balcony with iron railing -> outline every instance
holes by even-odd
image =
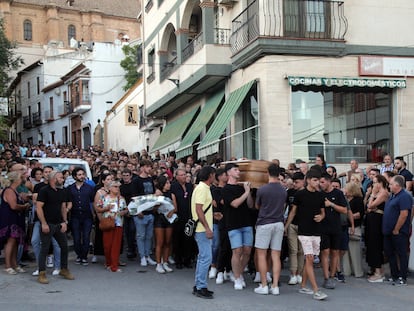
[[[37,126],[42,124],[41,114],[40,110],[39,112],[32,113],[32,122],[34,126]]]
[[[32,124],[31,117],[29,116],[23,116],[23,127],[24,129],[28,129],[32,128],[33,125]]]
[[[256,42],[261,39],[266,41],[268,51],[273,47],[276,54],[316,54],[320,53],[334,55],[344,48],[344,38],[348,25],[344,12],[344,1],[328,0],[273,0],[270,6],[268,1],[257,0],[253,2],[232,21],[232,32],[230,41],[233,57],[253,44],[264,44],[264,42]],[[301,47],[297,45],[297,40],[301,40]]]
[[[81,97],[79,93],[75,95],[75,100],[73,110],[76,113],[83,113],[89,111],[91,108],[91,104],[89,94],[82,94],[82,96]]]

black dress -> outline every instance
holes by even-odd
[[[369,212],[366,216],[365,238],[366,252],[366,261],[369,266],[373,269],[380,268],[384,262],[383,251],[383,241],[382,226],[383,214],[385,202],[378,206],[377,211],[373,212]]]

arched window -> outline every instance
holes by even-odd
[[[23,25],[24,29],[24,40],[28,41],[32,41],[32,22],[29,20],[25,20]]]
[[[72,38],[76,39],[76,29],[74,25],[69,25],[68,28],[68,43],[70,46],[70,41]]]

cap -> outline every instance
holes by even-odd
[[[112,181],[109,185],[109,187],[120,186],[121,186],[121,183],[118,181]]]
[[[225,172],[226,172],[235,167],[240,167],[235,163],[227,163],[225,166]]]
[[[292,177],[292,180],[304,180],[305,178],[304,174],[301,172],[295,172]]]

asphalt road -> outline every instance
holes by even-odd
[[[74,265],[74,253],[71,251],[69,267],[76,279],[70,281],[51,275],[51,270],[48,271],[49,285],[41,285],[30,273],[35,269],[34,264],[29,265],[27,273],[12,276],[0,271],[0,310],[59,310],[135,310],[169,310],[173,311],[192,310],[292,310],[329,310],[333,311],[348,310],[409,310],[414,303],[414,278],[408,278],[408,286],[396,287],[386,283],[380,284],[369,284],[365,278],[358,279],[349,277],[344,284],[338,282],[336,290],[325,290],[329,297],[326,301],[314,301],[311,296],[298,293],[298,286],[287,285],[289,271],[283,270],[281,280],[280,296],[254,294],[253,290],[255,286],[250,276],[246,273],[247,288],[242,291],[234,291],[232,282],[216,285],[213,279],[209,281],[209,289],[215,291],[215,299],[207,300],[195,297],[191,293],[194,280],[194,269],[177,270],[165,275],[158,274],[153,267],[140,267],[137,261],[129,261],[123,273],[114,273],[106,271],[103,266],[103,258],[99,256],[99,263],[86,266]],[[321,282],[321,269],[316,269],[318,281]]]

